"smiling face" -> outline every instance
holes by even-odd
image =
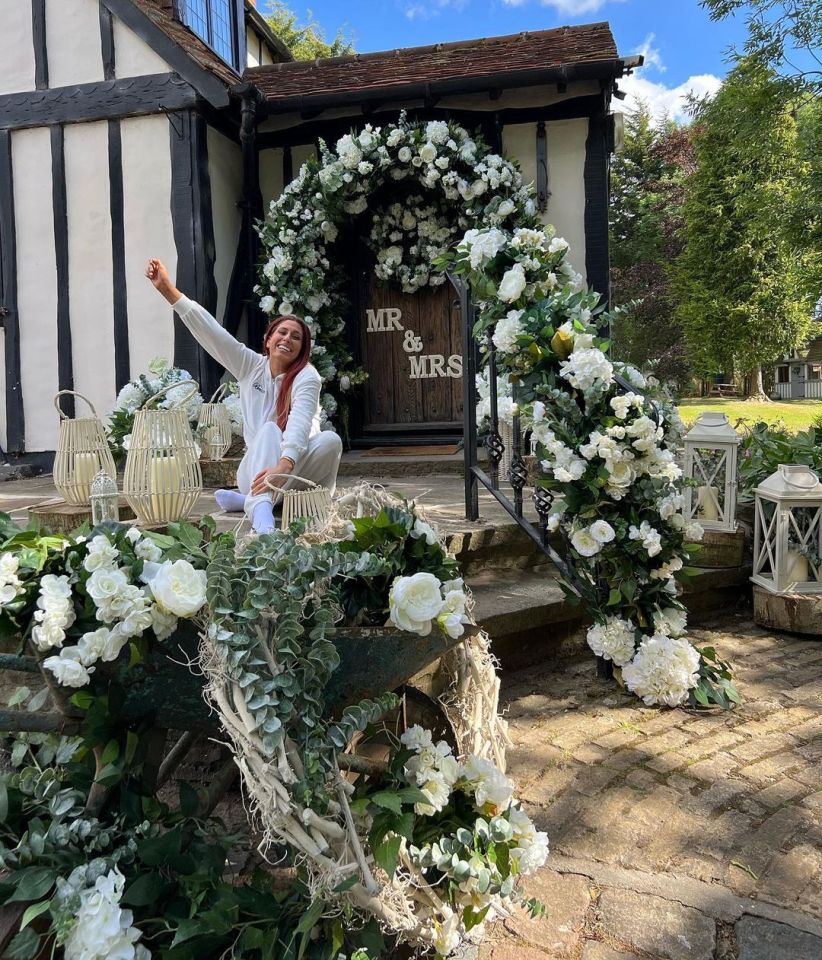
[[[281,367],[286,367],[298,357],[303,340],[303,331],[301,325],[294,319],[284,319],[275,325],[265,342],[265,348],[270,358],[276,359]]]

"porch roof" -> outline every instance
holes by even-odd
[[[642,63],[642,57],[620,58],[608,23],[602,22],[584,25],[566,26],[542,31],[361,54],[311,61],[293,61],[248,69],[244,75],[265,97],[269,114],[378,100],[426,98],[475,90],[493,90],[558,81],[617,78]]]

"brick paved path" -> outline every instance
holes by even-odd
[[[512,918],[479,951],[480,960],[540,960],[552,956],[579,960],[631,960],[637,958],[704,960],[822,960],[822,643],[769,633],[738,617],[691,634],[698,645],[710,643],[733,662],[745,704],[733,714],[706,714],[649,709],[610,682],[596,681],[592,658],[579,650],[566,659],[504,675],[502,696],[508,708],[513,742],[508,761],[527,810],[550,838],[552,853],[548,867],[529,884],[549,909],[547,918],[536,922]]]

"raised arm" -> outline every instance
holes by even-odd
[[[151,258],[148,263],[145,273],[157,291],[172,305],[182,321],[202,347],[221,364],[239,381],[254,372],[259,363],[261,355],[238,341],[199,304],[183,295],[172,282],[165,266],[159,259]]]

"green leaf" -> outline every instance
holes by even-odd
[[[39,955],[41,938],[30,926],[15,936],[3,954],[4,960],[33,960]]]
[[[196,788],[184,781],[179,781],[180,812],[187,817],[195,817],[201,808],[200,796]]]
[[[486,916],[490,907],[486,907],[480,911],[475,911],[470,907],[466,907],[463,913],[463,919],[465,926],[467,932],[474,927],[482,923]]]
[[[374,849],[374,858],[378,865],[388,874],[389,878],[393,878],[397,864],[402,837],[396,835],[392,835],[383,841],[379,846]]]
[[[48,910],[51,902],[50,900],[45,900],[39,903],[33,904],[26,909],[20,921],[20,931],[24,930],[29,924],[33,920]]]
[[[139,742],[139,737],[132,731],[128,731],[127,735],[125,753],[125,760],[127,765],[130,765],[133,761]]]
[[[138,876],[126,888],[121,899],[122,903],[130,906],[141,907],[150,905],[160,898],[166,886],[165,882],[158,872],[149,872]]]
[[[14,707],[20,705],[26,701],[30,695],[31,691],[27,686],[18,686],[13,692],[8,701],[8,707]]]
[[[100,761],[102,765],[112,764],[118,759],[120,751],[119,744],[116,739],[110,739],[106,745],[101,755]]]
[[[0,780],[0,823],[4,823],[8,816],[9,805],[8,798],[8,792],[6,784],[3,780]]]
[[[94,698],[92,694],[85,690],[81,690],[71,696],[70,701],[72,704],[83,710],[88,710],[94,702]]]
[[[40,710],[45,706],[49,699],[50,695],[48,687],[44,687],[34,695],[27,705],[27,711],[34,712]]]
[[[615,588],[610,589],[609,597],[607,602],[607,606],[615,606],[619,605],[622,601],[622,594],[620,590]]]
[[[6,902],[22,902],[38,900],[50,891],[54,883],[56,875],[53,869],[46,867],[30,867],[12,874],[11,881],[15,887],[14,891]]]
[[[380,791],[372,795],[368,798],[376,805],[389,810],[399,815],[402,813],[402,798],[398,796],[396,792]]]

